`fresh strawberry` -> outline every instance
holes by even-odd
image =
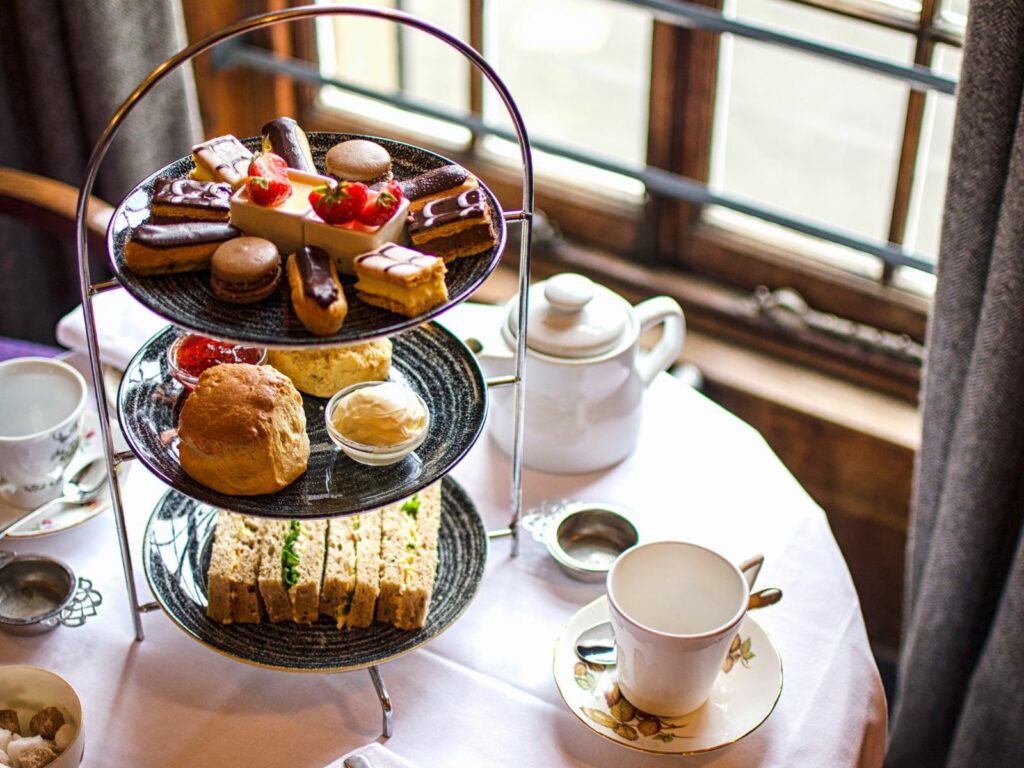
[[[342,224],[353,220],[359,215],[366,203],[368,192],[366,185],[360,182],[353,182],[341,181],[333,188],[326,185],[314,189],[309,196],[309,200],[316,214],[328,224]]]
[[[401,186],[393,179],[375,198],[369,199],[360,212],[358,218],[361,223],[368,226],[381,226],[392,218],[400,203],[402,196]]]
[[[292,190],[291,184],[286,180],[257,176],[250,176],[247,181],[249,197],[256,204],[262,206],[274,206],[278,205],[290,197]]]
[[[249,176],[257,176],[267,178],[272,178],[287,181],[287,165],[283,158],[273,153],[264,153],[256,156],[251,162],[248,171]]]
[[[284,160],[276,154],[267,153],[256,156],[251,162],[248,170],[249,176],[247,183],[250,199],[259,206],[276,206],[292,195],[292,187],[287,176],[287,167]]]

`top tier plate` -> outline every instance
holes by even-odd
[[[280,348],[349,345],[392,335],[419,325],[469,296],[496,267],[505,243],[506,229],[504,217],[495,197],[481,182],[480,187],[489,200],[498,238],[494,248],[479,255],[460,258],[448,263],[446,279],[449,300],[420,315],[411,318],[365,304],[356,298],[352,278],[341,275],[350,310],[340,331],[332,336],[318,337],[308,332],[291,310],[285,280],[270,298],[252,305],[229,304],[214,297],[207,271],[157,276],[138,276],[125,266],[124,247],[132,232],[149,218],[153,186],[158,177],[185,178],[194,166],[190,154],[164,167],[137,185],[116,209],[108,230],[108,249],[113,269],[121,285],[138,300],[158,315],[187,330],[226,340]],[[385,147],[392,156],[392,168],[395,178],[404,180],[453,161],[418,147],[381,138],[350,134],[311,132],[307,136],[318,171],[324,172],[324,157],[328,149],[341,141],[366,137]],[[261,138],[255,137],[241,140],[250,150],[259,151]]]

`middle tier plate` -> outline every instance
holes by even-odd
[[[128,365],[118,395],[118,413],[123,432],[136,457],[164,482],[192,498],[214,506],[256,516],[293,519],[318,518],[350,514],[378,507],[405,498],[446,474],[460,460],[479,437],[487,410],[486,382],[474,356],[460,340],[440,325],[429,323],[392,338],[393,346],[391,379],[404,382],[423,398],[432,417],[426,440],[413,454],[392,466],[374,467],[357,463],[338,450],[327,434],[324,419],[325,399],[303,394],[303,399],[311,452],[306,472],[283,490],[270,495],[238,496],[223,494],[201,485],[184,472],[178,459],[177,418],[187,396],[183,388],[170,374],[166,352],[178,333],[169,327],[148,341]]]

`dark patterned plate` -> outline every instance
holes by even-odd
[[[137,458],[163,481],[191,497],[215,506],[257,516],[300,519],[345,515],[381,506],[408,496],[447,473],[473,445],[481,432],[487,407],[486,383],[475,358],[460,340],[438,324],[429,323],[393,338],[392,379],[404,382],[425,400],[431,419],[427,439],[413,454],[390,466],[374,467],[357,463],[342,453],[328,437],[324,420],[325,399],[303,395],[311,451],[307,471],[289,486],[274,494],[257,496],[236,496],[219,493],[201,485],[184,472],[179,462],[176,432],[179,413],[185,399],[184,389],[169,373],[165,352],[177,335],[170,326],[146,343],[127,366],[118,395],[118,411],[122,429]]]
[[[446,280],[450,300],[413,319],[365,304],[357,299],[352,288],[353,278],[341,276],[349,303],[349,311],[341,330],[333,336],[315,337],[305,329],[290,307],[286,282],[269,298],[253,305],[236,305],[223,302],[212,294],[208,271],[147,277],[134,274],[125,266],[124,247],[131,233],[148,219],[153,185],[157,177],[185,178],[195,165],[189,155],[161,169],[140,183],[118,206],[108,229],[108,250],[115,275],[126,290],[151,310],[173,323],[198,333],[223,339],[274,347],[331,346],[362,342],[397,333],[414,327],[468,297],[496,267],[505,243],[506,229],[501,209],[492,193],[480,183],[490,202],[498,237],[497,246],[481,255],[459,258],[449,264]],[[325,153],[337,142],[354,138],[370,138],[385,147],[392,155],[394,177],[403,180],[451,162],[444,157],[414,146],[381,138],[345,134],[312,132],[307,135],[317,168],[322,172]],[[242,140],[251,151],[259,149],[261,138],[255,137]]]
[[[322,617],[315,624],[272,623],[224,625],[207,617],[207,575],[217,511],[173,491],[165,495],[152,514],[144,536],[143,556],[145,569],[152,592],[172,621],[197,641],[233,658],[260,666],[294,671],[319,672],[354,670],[392,660],[428,642],[450,627],[467,607],[477,591],[484,572],[488,546],[485,528],[470,498],[456,482],[445,477],[442,487],[442,516],[438,547],[439,563],[426,624],[421,630],[405,631],[378,622],[365,629],[337,630],[333,621]]]

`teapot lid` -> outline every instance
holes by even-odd
[[[535,284],[529,288],[528,329],[527,345],[531,350],[557,357],[582,358],[597,356],[617,347],[629,326],[632,308],[620,295],[580,274],[562,273]],[[513,340],[518,336],[518,297],[510,302],[505,329]]]

